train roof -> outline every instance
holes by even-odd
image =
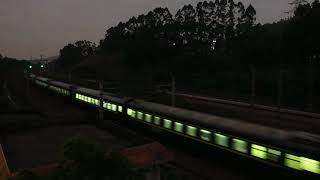
[[[70,84],[57,81],[51,81],[50,84],[51,85],[60,87],[66,89],[68,89],[72,86]]]
[[[49,82],[47,81],[51,79],[47,78],[38,76],[37,75],[36,80],[44,81],[42,82]]]

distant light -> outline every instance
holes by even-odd
[[[177,44],[173,43],[173,47],[174,46]]]
[[[41,65],[41,68],[45,67],[43,66],[45,65]]]
[[[32,65],[29,65],[29,69],[32,69]]]

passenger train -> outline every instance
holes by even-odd
[[[308,133],[296,131],[287,131],[244,122],[241,122],[231,119],[180,108],[124,97],[118,97],[108,93],[100,93],[100,91],[77,86],[34,75],[29,73],[28,78],[37,85],[48,89],[63,96],[67,96],[76,100],[97,108],[102,108],[113,113],[125,115],[128,119],[143,123],[149,126],[166,131],[190,140],[199,142],[249,158],[263,162],[273,166],[295,171],[303,174],[320,175],[320,137],[316,135]]]

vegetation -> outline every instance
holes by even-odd
[[[46,176],[40,176],[32,171],[28,170],[23,170],[17,173],[16,176],[10,178],[7,180],[40,180],[44,179],[51,180],[94,180],[98,179],[121,180],[141,180],[145,179],[144,174],[146,170],[139,170],[135,167],[124,157],[120,153],[116,152],[111,152],[101,145],[90,143],[78,138],[72,138],[65,143],[62,149],[63,158],[59,163],[58,167]],[[183,175],[179,175],[174,172],[171,167],[164,166],[161,175],[163,180],[179,179],[188,179]]]
[[[90,59],[90,55],[102,55],[115,52],[122,54],[122,61],[135,72],[142,71],[148,69],[145,76],[149,76],[156,80],[169,81],[173,75],[176,79],[178,89],[193,90],[199,93],[210,94],[232,98],[242,98],[248,101],[251,91],[251,82],[254,76],[256,80],[256,101],[269,104],[279,104],[278,95],[283,94],[280,104],[302,108],[309,106],[312,110],[316,105],[312,105],[318,100],[312,100],[319,97],[320,82],[318,78],[319,70],[320,48],[318,44],[319,40],[319,1],[315,0],[311,4],[304,0],[297,0],[292,3],[293,7],[292,15],[289,19],[270,24],[261,25],[256,22],[256,12],[253,6],[245,7],[241,2],[237,3],[231,0],[200,1],[196,6],[185,5],[174,15],[166,8],[157,8],[145,14],[130,18],[127,22],[120,22],[117,26],[107,29],[105,36],[96,48],[91,42],[69,44],[60,51],[60,57],[59,61],[61,69],[71,68],[85,59]],[[88,67],[88,72],[94,71],[94,67]],[[81,54],[84,50],[89,53]]]

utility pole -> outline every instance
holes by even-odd
[[[175,106],[175,96],[176,89],[175,85],[176,87],[175,82],[175,78],[173,74],[171,74],[171,81],[172,79],[171,86],[171,104],[174,108]]]
[[[255,91],[256,77],[256,73],[255,69],[253,65],[251,65],[251,93],[250,102],[252,109],[254,108],[255,100]]]
[[[308,106],[309,110],[312,110],[313,108],[313,95],[314,91],[313,93],[314,87],[314,69],[312,65],[312,63],[313,57],[310,57],[309,60],[308,67],[309,65],[308,70],[308,77],[309,75],[308,82],[308,89],[309,93],[308,98]]]
[[[99,103],[100,107],[99,108],[99,119],[100,121],[104,120],[104,115],[103,100],[103,82],[101,79],[99,82],[99,92],[100,90]]]
[[[281,111],[280,113],[281,109],[281,105],[282,95],[283,82],[282,78],[283,80],[283,71],[281,68],[279,72],[278,87],[278,99],[277,103],[278,109],[278,117],[281,118]]]
[[[29,99],[30,91],[30,79],[29,78],[30,72],[27,70],[25,75],[26,77],[25,76],[26,80],[26,98]]]
[[[69,71],[68,74],[68,80],[71,85],[71,71]]]

